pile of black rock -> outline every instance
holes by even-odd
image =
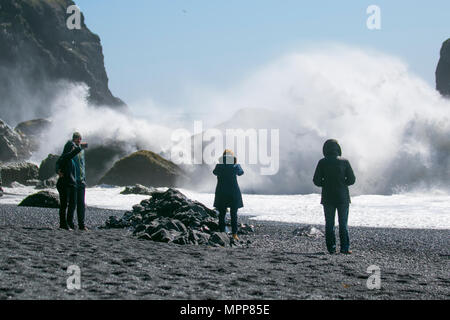
[[[244,241],[235,241],[231,236],[224,232],[219,232],[218,217],[217,211],[208,208],[200,202],[191,200],[177,190],[170,188],[164,192],[157,191],[152,193],[151,198],[143,200],[141,203],[133,206],[133,211],[126,212],[121,219],[112,216],[107,220],[104,228],[131,228],[134,235],[141,239],[184,245],[189,244],[199,245],[226,246],[243,245]],[[238,230],[238,234],[248,234],[254,232],[254,227],[250,225],[241,224]]]

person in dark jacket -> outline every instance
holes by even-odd
[[[67,218],[66,213],[68,202],[68,189],[71,167],[70,169],[72,158],[81,152],[81,147],[75,145],[72,141],[68,141],[65,146],[62,154],[58,160],[56,164],[56,171],[59,177],[56,186],[59,194],[60,202],[59,214],[60,220],[60,228],[68,230],[72,230],[67,223]]]
[[[77,132],[75,132],[71,141],[70,140],[65,144],[63,153],[56,163],[56,170],[59,176],[57,184],[57,188],[60,195],[60,227],[69,230],[74,229],[74,225],[73,221],[75,208],[77,209],[78,226],[80,230],[87,230],[84,222],[85,218],[85,176],[84,149],[88,147],[86,143],[81,143],[81,135]],[[67,217],[65,212],[68,206]]]
[[[219,213],[219,226],[220,232],[225,232],[225,217],[227,208],[230,208],[233,239],[238,240],[237,232],[237,213],[238,209],[243,207],[242,195],[237,180],[237,176],[242,176],[244,172],[239,164],[237,164],[237,160],[232,151],[226,149],[212,173],[217,176],[217,184],[215,192],[214,207],[218,209]]]
[[[336,140],[330,139],[325,142],[323,146],[323,152],[324,158],[319,161],[314,174],[313,181],[316,186],[322,187],[321,202],[324,208],[326,227],[326,244],[328,252],[332,254],[336,252],[336,243],[334,230],[336,209],[338,212],[340,243],[340,252],[346,254],[352,253],[349,249],[350,245],[347,222],[348,220],[350,198],[348,186],[355,184],[355,176],[349,161],[341,157],[342,153],[341,148]]]

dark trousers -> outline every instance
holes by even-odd
[[[73,221],[75,209],[76,206],[77,211],[78,227],[81,228],[85,227],[85,186],[70,186],[67,188],[68,192],[68,204],[67,223],[69,227],[74,228],[74,223]]]
[[[348,224],[349,204],[343,204],[335,205],[323,204],[324,210],[326,223],[325,227],[326,231],[326,244],[327,248],[330,253],[336,251],[335,226],[335,217],[336,209],[338,212],[339,229],[340,243],[340,251],[345,252],[349,250],[350,243],[349,239],[348,228]]]
[[[231,221],[232,231],[233,234],[237,234],[237,213],[238,209],[236,208],[230,208]],[[221,232],[225,232],[225,224],[226,208],[219,208],[219,231]]]
[[[61,179],[59,179],[56,186],[59,194],[60,202],[59,214],[60,222],[60,228],[67,228],[67,220],[66,213],[68,202],[68,188],[62,183]]]

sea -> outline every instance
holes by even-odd
[[[349,226],[393,228],[428,229],[450,229],[450,195],[442,191],[437,190],[422,192],[409,192],[390,195],[361,195],[352,197],[348,222]],[[320,203],[320,194],[270,195],[247,194],[243,193],[244,208],[239,209],[238,215],[247,216],[252,220],[259,221],[270,221],[319,225],[324,225],[324,216],[322,207]],[[86,189],[86,206],[91,207],[127,211],[132,210],[132,206],[150,197],[145,195],[122,195],[123,187],[101,185]],[[0,204],[18,204],[27,196],[37,192],[33,187],[17,187],[15,188],[4,188],[5,194],[0,200]],[[205,193],[181,188],[177,189],[191,199],[196,200],[211,208],[213,207],[214,193]],[[162,191],[168,188],[156,188]]]

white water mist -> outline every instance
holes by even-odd
[[[204,89],[204,98],[198,93],[203,91],[197,87],[194,98],[186,100],[184,113],[193,110],[208,115],[206,121],[223,131],[231,128],[280,129],[280,152],[279,173],[273,176],[261,176],[259,167],[243,164],[246,174],[238,179],[242,190],[248,192],[272,194],[287,193],[312,193],[321,191],[312,184],[312,176],[317,162],[322,156],[322,144],[326,139],[335,138],[340,142],[344,156],[350,160],[357,177],[357,182],[351,189],[353,194],[387,194],[402,191],[439,189],[449,191],[450,165],[450,102],[444,99],[429,85],[409,70],[407,65],[399,59],[382,53],[341,46],[324,46],[317,49],[286,55],[264,67],[233,87],[214,92]],[[151,107],[150,118],[146,120],[117,112],[108,108],[93,108],[86,103],[87,89],[84,85],[68,85],[55,100],[52,115],[53,126],[35,159],[43,159],[48,153],[59,151],[74,130],[82,132],[94,145],[116,141],[122,142],[130,153],[138,149],[145,149],[170,155],[172,129],[183,128],[192,131],[193,122],[166,125],[162,119],[169,121],[167,115],[176,111],[167,106]],[[196,189],[204,191],[214,191],[215,179],[209,167],[194,177]],[[142,114],[146,107],[135,107]]]

